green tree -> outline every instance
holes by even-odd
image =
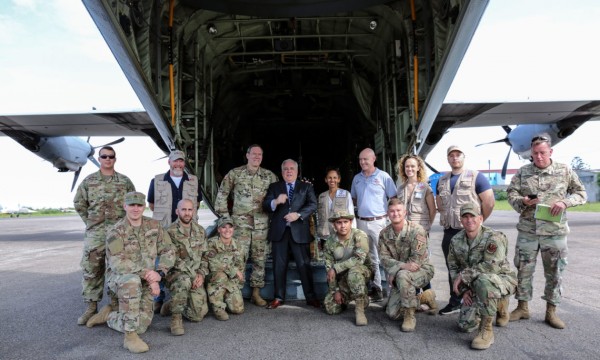
[[[573,158],[571,162],[571,166],[573,170],[589,170],[590,168],[590,166],[586,163],[585,163],[581,157],[577,156]]]

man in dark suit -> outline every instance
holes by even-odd
[[[272,252],[274,267],[274,300],[268,304],[267,309],[274,309],[282,305],[285,298],[286,278],[288,263],[288,253],[291,252],[298,270],[307,304],[316,307],[320,307],[320,303],[317,299],[314,291],[313,278],[310,260],[310,243],[311,239],[309,227],[310,216],[316,211],[317,201],[312,184],[297,181],[298,171],[298,165],[296,161],[289,159],[282,162],[282,174],[283,180],[270,184],[263,202],[263,209],[271,215],[268,239],[272,244]]]

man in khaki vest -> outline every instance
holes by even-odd
[[[168,173],[156,175],[151,181],[148,193],[147,199],[150,208],[153,212],[152,218],[159,221],[164,229],[168,228],[178,217],[176,211],[178,202],[183,199],[191,200],[193,203],[193,208],[197,210],[201,199],[200,189],[198,178],[185,172],[185,154],[179,150],[173,150],[168,157],[168,162],[170,169]],[[155,305],[154,309],[155,313],[159,312],[163,304],[164,298],[164,285],[161,281],[161,291],[159,296],[155,300]],[[194,211],[193,221],[197,222],[197,211]]]
[[[440,214],[440,223],[444,229],[444,234],[442,242],[442,248],[448,268],[448,255],[451,239],[463,228],[460,216],[460,209],[463,204],[472,203],[478,206],[484,221],[491,215],[495,202],[494,194],[487,177],[475,170],[469,170],[464,168],[465,153],[458,145],[452,145],[447,150],[447,159],[452,171],[444,174],[439,180],[437,187],[436,205]],[[460,311],[461,299],[453,293],[451,280],[449,275],[450,298],[448,305],[439,311],[439,315],[447,315]]]

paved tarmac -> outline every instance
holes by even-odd
[[[417,315],[417,330],[413,333],[401,333],[400,322],[389,320],[383,311],[383,303],[371,304],[367,312],[369,326],[355,327],[353,305],[342,315],[330,316],[299,301],[291,302],[276,310],[267,310],[246,302],[246,312],[225,322],[218,321],[210,314],[200,323],[184,322],[186,335],[178,337],[170,336],[168,318],[156,316],[149,330],[141,337],[150,345],[150,351],[137,357],[149,359],[321,359],[462,359],[466,358],[501,359],[600,359],[600,351],[596,325],[600,323],[600,271],[598,267],[600,217],[599,213],[568,213],[572,232],[569,238],[569,264],[565,271],[563,300],[557,312],[567,325],[565,330],[554,329],[543,323],[545,304],[540,298],[543,291],[543,273],[539,259],[534,286],[534,298],[531,303],[532,319],[511,323],[505,328],[494,327],[495,343],[488,351],[476,351],[468,348],[474,334],[459,333],[456,327],[457,315],[432,316],[421,313]],[[81,274],[79,265],[84,227],[78,216],[60,217],[27,217],[0,219],[0,359],[127,359],[135,357],[122,347],[123,335],[103,325],[91,329],[76,325],[77,318],[85,308],[81,295]],[[436,271],[432,284],[438,295],[438,306],[444,306],[448,296],[447,274],[441,250],[441,229],[437,226],[432,229],[431,240],[432,258]],[[516,213],[507,211],[495,211],[486,225],[506,232],[511,242],[510,260],[514,253]],[[210,223],[211,216],[203,216],[204,224]],[[516,306],[516,301],[511,299],[510,310]]]

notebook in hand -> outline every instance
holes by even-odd
[[[555,222],[561,222],[564,214],[564,211],[557,215],[552,215],[550,209],[552,208],[548,205],[542,204],[537,204],[536,206],[536,210],[534,215],[535,219],[536,219]]]

